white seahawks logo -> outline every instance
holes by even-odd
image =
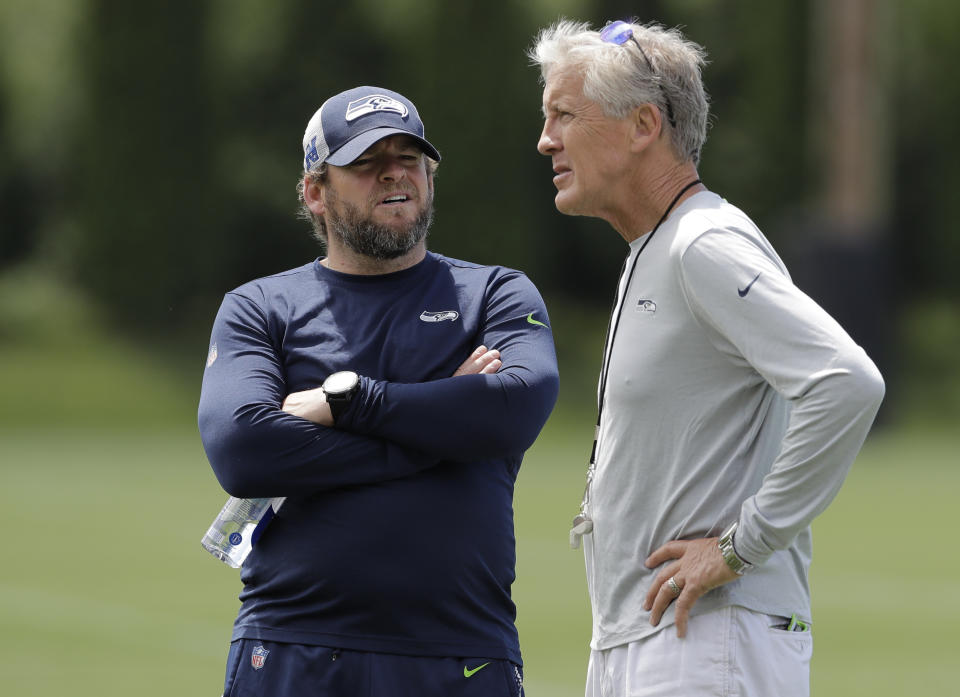
[[[349,102],[346,112],[345,118],[348,123],[368,114],[383,111],[397,113],[403,118],[407,117],[408,111],[407,107],[401,102],[388,96],[375,94],[356,100]]]
[[[655,314],[657,310],[657,305],[653,300],[649,299],[639,299],[636,310],[640,312]]]
[[[454,321],[459,318],[459,313],[456,311],[445,311],[433,312],[424,310],[419,317],[419,319],[424,322],[439,322],[447,320]]]

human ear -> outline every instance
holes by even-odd
[[[658,139],[662,130],[663,121],[661,111],[654,104],[643,104],[633,110],[631,117],[631,150],[637,152],[646,149],[650,144]]]
[[[323,194],[323,184],[314,177],[306,174],[304,178],[303,194],[304,202],[310,211],[319,217],[325,215],[325,206]]]

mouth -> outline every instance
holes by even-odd
[[[396,193],[383,197],[378,203],[378,205],[391,206],[397,206],[412,200],[410,195],[403,193]]]
[[[564,180],[570,176],[572,176],[572,170],[565,166],[560,166],[558,165],[553,168],[555,175],[553,179],[554,184],[558,186]]]

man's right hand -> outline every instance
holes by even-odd
[[[281,407],[283,411],[308,420],[322,426],[330,427],[334,426],[332,414],[322,389],[318,388],[292,393],[285,399]],[[495,373],[502,366],[499,351],[480,345],[455,372],[452,376]]]
[[[466,375],[481,374],[492,374],[497,372],[502,365],[499,351],[495,349],[489,349],[481,344],[453,374],[453,377]]]
[[[333,416],[321,386],[308,390],[291,393],[284,401],[281,407],[283,411],[323,426],[330,427],[334,425]]]

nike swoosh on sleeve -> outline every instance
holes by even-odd
[[[537,320],[533,319],[533,311],[527,317],[527,322],[533,325],[536,325],[546,327],[547,325]]]
[[[760,276],[762,272],[758,272],[758,273],[754,278],[745,288],[741,289],[738,288],[738,293],[741,298],[745,297],[747,295],[754,284]]]

